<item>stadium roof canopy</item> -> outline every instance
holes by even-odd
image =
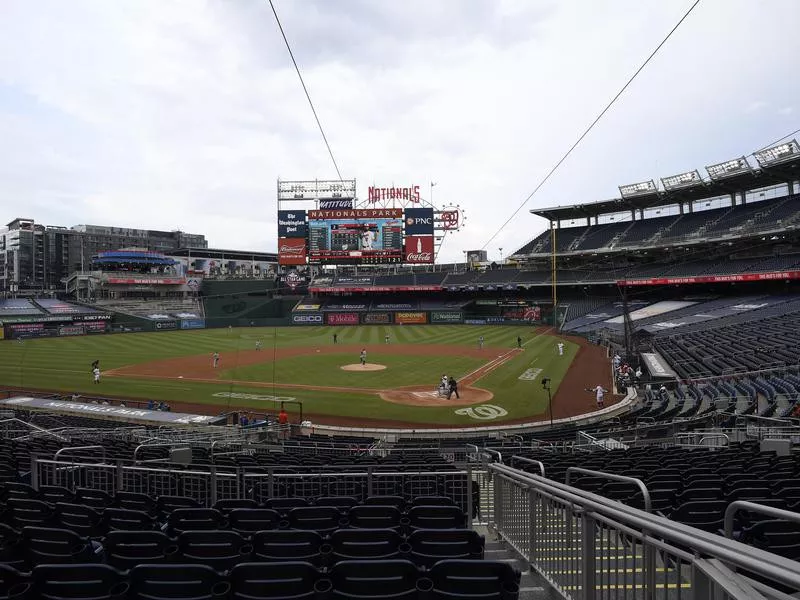
[[[697,170],[683,175],[698,174],[694,177],[688,177],[689,182],[669,189],[660,189],[650,182],[641,185],[644,191],[625,197],[588,203],[529,210],[533,214],[554,221],[580,219],[606,214],[634,210],[651,208],[706,199],[781,184],[800,179],[800,154],[792,154],[791,158],[755,168],[751,167],[744,157],[706,168],[711,178],[701,179]],[[732,162],[742,166],[720,175],[710,175],[721,171]],[[758,163],[762,160],[756,152]]]
[[[181,257],[190,257],[203,259],[255,261],[270,262],[277,262],[278,258],[277,253],[271,252],[248,251],[207,248],[203,249],[197,248],[182,248],[168,251],[170,256]]]

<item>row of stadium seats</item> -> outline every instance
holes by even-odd
[[[780,229],[800,217],[796,201],[799,196],[789,195],[779,198],[755,202],[742,206],[718,208],[694,213],[653,218],[637,221],[562,228],[557,230],[556,247],[558,252],[585,251],[612,248],[638,247],[656,244],[661,245],[699,236],[710,238],[733,234]],[[547,230],[517,250],[514,255],[551,253],[551,232]]]
[[[0,563],[25,571],[39,564],[77,564],[101,561],[119,569],[129,569],[141,564],[184,563],[205,564],[219,571],[226,571],[241,563],[303,561],[319,567],[329,567],[345,560],[376,560],[399,559],[409,560],[419,567],[432,568],[438,561],[457,559],[484,560],[484,538],[471,529],[435,530],[417,530],[406,536],[392,529],[338,529],[325,536],[313,531],[299,530],[259,530],[246,535],[231,530],[190,530],[171,536],[161,531],[113,530],[96,540],[67,529],[27,526],[19,532],[1,526],[3,544]]]
[[[138,565],[127,571],[120,571],[108,565],[98,564],[68,565],[38,565],[29,573],[21,573],[9,567],[0,569],[0,592],[15,600],[44,599],[53,600],[267,600],[313,598],[319,600],[353,598],[364,600],[410,600],[467,598],[478,600],[516,600],[519,595],[520,574],[503,562],[454,560],[442,561],[425,572],[408,560],[342,561],[327,569],[319,569],[306,562],[260,562],[239,564],[226,573],[221,573],[204,564]]]

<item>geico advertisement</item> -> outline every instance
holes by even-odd
[[[320,313],[306,313],[300,314],[294,313],[296,314],[292,314],[292,324],[309,325],[319,325],[323,324],[323,315]]]

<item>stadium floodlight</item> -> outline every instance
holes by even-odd
[[[800,147],[795,139],[791,141],[755,152],[754,155],[760,166],[765,167],[784,162],[800,158]]]
[[[748,172],[752,172],[752,168],[744,156],[742,157],[706,167],[709,177],[713,180],[719,180],[734,176]]]
[[[702,178],[698,170],[694,170],[692,171],[662,178],[660,179],[665,190],[670,191],[694,186],[702,183]]]
[[[620,186],[619,189],[622,198],[626,199],[632,197],[649,195],[653,194],[657,194],[658,190],[656,184],[652,179],[648,181]]]

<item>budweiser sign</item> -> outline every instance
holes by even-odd
[[[434,262],[434,240],[433,236],[405,236],[405,262],[415,264],[429,264]]]
[[[420,185],[412,185],[408,187],[382,187],[370,186],[368,189],[368,202],[373,203],[389,200],[395,200],[406,201],[416,203],[420,202]]]
[[[278,249],[279,265],[302,265],[306,264],[306,256],[307,250],[305,238],[279,238]]]

